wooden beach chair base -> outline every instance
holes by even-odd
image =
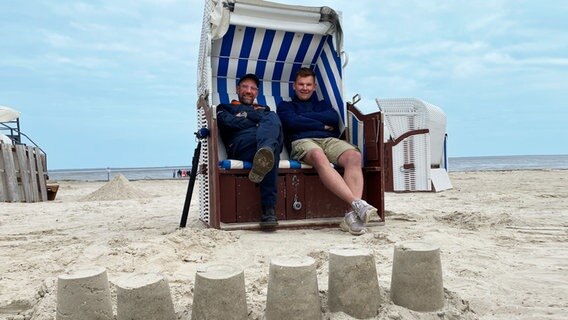
[[[278,184],[278,201],[276,205],[276,211],[279,222],[279,228],[300,228],[337,227],[347,212],[351,210],[349,205],[329,191],[322,183],[314,168],[292,169],[280,169],[279,171]],[[249,169],[224,169],[219,167],[219,152],[211,152],[209,159],[209,163],[207,172],[210,183],[210,208],[209,225],[213,227],[226,230],[241,229],[258,229],[261,215],[261,204],[259,185],[252,182],[248,179]],[[378,209],[378,217],[384,222],[384,179],[381,164],[383,145],[381,114],[377,112],[367,115],[363,115],[353,106],[349,104],[348,109],[352,116],[362,123],[364,140],[363,150],[367,158],[367,164],[363,169],[365,183],[362,197]],[[213,108],[205,107],[210,130],[208,141],[209,149],[213,151],[220,149],[220,140],[216,120],[213,116]]]
[[[59,184],[47,184],[47,200],[51,201],[55,200],[59,188]]]

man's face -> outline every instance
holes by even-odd
[[[239,99],[240,102],[244,104],[249,104],[247,105],[253,104],[253,103],[256,98],[258,94],[258,88],[255,81],[251,79],[244,79],[237,87],[237,92]]]
[[[299,99],[304,101],[310,99],[313,93],[316,89],[316,85],[315,80],[312,76],[307,76],[309,77],[298,77],[294,83],[294,90],[296,94]]]

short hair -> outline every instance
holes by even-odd
[[[316,75],[314,71],[311,69],[307,67],[301,67],[296,73],[296,75],[295,80],[296,80],[300,77],[308,77],[310,76],[314,78],[314,80],[316,79]]]

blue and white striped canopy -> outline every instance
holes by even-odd
[[[345,121],[345,109],[343,97],[342,70],[341,48],[337,43],[337,32],[341,32],[341,27],[333,28],[333,32],[325,33],[278,30],[273,25],[269,27],[252,26],[238,25],[230,23],[223,36],[218,39],[212,41],[210,54],[211,80],[211,99],[212,104],[227,103],[238,98],[236,94],[236,87],[238,78],[248,73],[255,73],[261,81],[257,103],[270,106],[274,111],[279,101],[288,100],[294,95],[292,86],[296,71],[302,67],[309,67],[316,72],[317,94],[319,99],[326,99],[337,109],[343,121]],[[282,22],[283,30],[286,26],[286,22]],[[242,16],[241,19],[230,19],[242,22]],[[273,11],[280,8],[268,8]]]

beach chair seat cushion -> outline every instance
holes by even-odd
[[[252,169],[252,162],[231,159],[219,160],[219,167],[226,170],[235,169]],[[313,168],[309,165],[296,160],[279,160],[279,169],[302,169]]]

